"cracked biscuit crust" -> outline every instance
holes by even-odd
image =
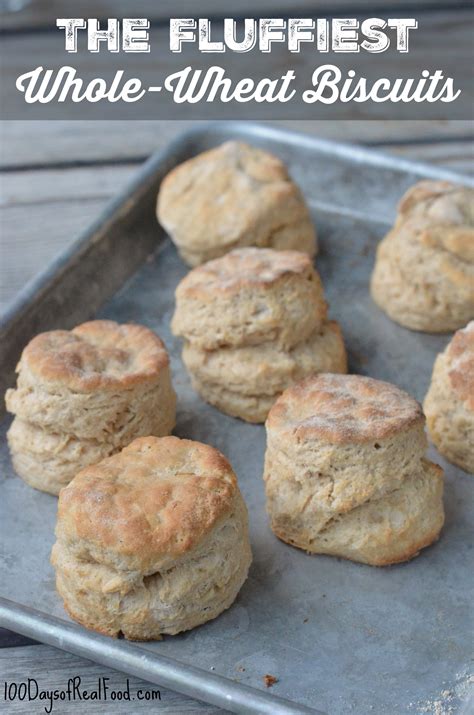
[[[147,328],[137,325],[120,325],[111,321],[92,321],[79,326],[71,331],[53,331],[39,335],[30,342],[23,352],[18,367],[17,387],[6,392],[6,407],[15,417],[7,436],[15,470],[28,484],[55,495],[82,468],[116,452],[137,437],[150,435],[163,436],[170,433],[175,424],[176,396],[172,385],[167,352],[160,338]]]
[[[427,444],[424,432],[424,418],[418,402],[391,384],[358,376],[319,375],[288,388],[271,409],[266,423],[267,435],[264,475],[268,510],[273,531],[285,541],[311,552],[333,554],[376,565],[408,559],[437,537],[444,519],[442,500],[442,471],[424,459]],[[416,514],[402,513],[412,498]]]
[[[56,330],[40,334],[31,340],[23,352],[17,371],[29,372],[32,378],[52,385],[56,384],[81,393],[102,390],[126,389],[141,383],[155,380],[160,371],[170,363],[164,344],[158,336],[146,327],[134,324],[121,324],[107,320],[96,320],[79,325],[70,331]]]
[[[435,362],[430,386],[424,404],[429,434],[438,451],[450,461],[474,475],[474,320],[464,329],[457,331],[443,353],[438,356]]]
[[[449,381],[456,398],[465,404],[470,411],[474,413],[474,321],[471,321],[465,328],[456,332],[447,348],[447,355],[449,367]]]
[[[149,329],[138,325],[120,325],[112,321],[90,321],[69,331],[53,331],[37,335],[25,348],[17,368],[18,373],[17,387],[6,392],[6,405],[8,410],[22,420],[57,433],[66,433],[79,437],[114,442],[114,435],[132,432],[137,421],[153,422],[151,415],[142,415],[143,411],[161,409],[157,402],[162,401],[162,409],[173,415],[175,408],[175,396],[171,383],[168,354],[162,340]]]
[[[395,226],[379,244],[375,266],[371,281],[371,290],[374,300],[392,319],[408,328],[430,332],[448,332],[465,325],[474,315],[474,190],[445,182],[423,181],[411,188],[401,200]]]
[[[246,577],[251,560],[247,513],[233,470],[223,455],[210,446],[173,437],[157,438],[148,437],[136,440],[120,453],[82,471],[60,494],[56,532],[57,540],[52,553],[52,562],[56,570],[57,587],[71,616],[87,627],[112,636],[122,633],[129,639],[150,640],[192,628],[213,618],[231,605]]]
[[[300,441],[313,438],[339,443],[365,442],[384,438],[415,426],[423,426],[424,418],[421,407],[412,397],[392,384],[364,376],[327,374],[308,378],[287,389],[276,403],[268,416],[267,427],[273,431],[290,433]]]
[[[244,248],[234,250],[222,257],[190,271],[176,288],[176,308],[172,323],[173,334],[184,337],[196,347],[208,350],[223,347],[252,345],[272,340],[280,347],[289,348],[306,339],[325,322],[327,315],[327,305],[324,299],[323,286],[309,256],[297,251],[275,251],[270,249]]]
[[[161,186],[157,204],[157,218],[172,238],[185,261],[194,266],[220,256],[238,246],[252,246],[302,250],[313,256],[316,252],[316,236],[309,212],[299,189],[291,180],[283,163],[271,154],[241,142],[231,141],[184,162],[166,176]]]
[[[375,566],[383,566],[407,561],[417,556],[421,550],[437,540],[444,522],[444,514],[442,506],[443,482],[443,473],[440,467],[427,461],[425,468],[418,471],[414,477],[405,479],[400,487],[375,500],[369,500],[342,516],[338,515],[328,520],[317,534],[311,522],[313,513],[303,514],[296,528],[293,518],[287,523],[280,515],[272,524],[272,528],[279,538],[310,553],[331,555]]]
[[[321,372],[345,373],[347,369],[347,358],[343,338],[338,323],[329,320],[320,330],[316,330],[309,338],[287,351],[272,343],[236,348],[224,348],[213,351],[203,351],[186,342],[183,350],[183,360],[192,377],[193,386],[206,400],[228,414],[253,422],[264,422],[270,408],[279,395],[292,383],[305,377]]]
[[[176,308],[172,323],[172,332],[185,338],[182,356],[195,388],[204,399],[226,413],[251,422],[264,422],[272,403],[284,389],[297,380],[321,372],[347,372],[347,358],[343,337],[338,324],[327,319],[328,306],[324,298],[323,286],[309,256],[298,252],[256,248],[236,249],[220,258],[194,269],[185,277],[176,290]]]
[[[62,492],[59,499],[57,537],[73,545],[75,553],[88,552],[98,560],[111,566],[119,562],[123,568],[148,572],[153,572],[193,549],[216,524],[229,513],[238,487],[232,468],[223,455],[212,447],[196,442],[169,436],[161,438],[151,437],[138,438],[120,452],[82,470]]]

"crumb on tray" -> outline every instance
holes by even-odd
[[[263,680],[266,688],[272,687],[275,683],[279,682],[278,681],[278,678],[270,674],[267,674],[263,676]]]

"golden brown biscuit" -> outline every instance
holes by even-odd
[[[223,455],[210,446],[173,437],[137,439],[119,453],[81,471],[60,494],[56,532],[57,540],[52,553],[52,562],[56,570],[57,588],[71,617],[87,627],[111,636],[123,635],[131,640],[151,640],[192,628],[214,618],[231,605],[246,578],[251,559],[246,509],[233,470]]]
[[[327,317],[327,305],[324,299],[322,283],[309,256],[297,251],[278,251],[253,248],[235,249],[221,258],[209,262],[190,271],[176,288],[176,307],[172,322],[173,333],[183,337],[195,347],[210,350],[221,347],[239,347],[271,341],[285,349],[291,348],[308,337],[323,325]]]
[[[328,319],[322,284],[309,256],[293,251],[252,248],[236,249],[224,256],[194,269],[181,281],[176,290],[176,309],[172,321],[173,334],[184,337],[183,360],[191,376],[194,387],[205,400],[230,415],[252,422],[263,422],[276,397],[294,381],[319,372],[347,372],[347,358],[342,334],[337,323]]]
[[[80,469],[95,460],[113,453],[139,436],[169,434],[175,423],[176,398],[171,382],[168,354],[160,338],[147,328],[137,325],[120,325],[112,321],[90,321],[69,331],[52,331],[36,336],[24,350],[17,368],[18,376],[17,387],[6,392],[6,408],[16,416],[8,435],[14,465],[18,473],[31,485],[54,494]]]
[[[352,375],[326,375],[311,377],[288,388],[271,408],[266,422],[267,440],[264,474],[268,510],[273,531],[281,539],[312,553],[332,554],[374,565],[383,565],[409,559],[437,538],[444,520],[442,499],[443,481],[442,470],[425,459],[426,439],[424,432],[424,416],[418,403],[397,387],[374,379]]]
[[[474,317],[474,192],[471,188],[457,186],[448,182],[423,181],[411,188],[401,200],[396,224],[379,245],[371,285],[372,296],[377,304],[395,321],[412,329],[430,332],[446,332],[460,327]]]
[[[468,324],[465,329],[457,331],[443,353],[438,356],[435,362],[430,387],[424,403],[429,435],[440,453],[452,462],[468,472],[474,474],[474,321]]]
[[[184,260],[190,265],[194,266],[220,256],[238,246],[252,246],[299,250],[314,255],[317,247],[316,236],[309,212],[299,189],[291,180],[283,163],[273,155],[241,142],[229,141],[214,149],[205,152],[177,166],[163,180],[157,201],[157,217],[171,237]]]

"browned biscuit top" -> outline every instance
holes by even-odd
[[[81,471],[61,493],[59,498],[57,535],[77,547],[102,553],[105,562],[111,559],[111,553],[126,566],[147,571],[166,557],[177,558],[194,548],[232,508],[233,499],[238,488],[234,472],[225,457],[215,449],[200,443],[171,436],[162,438],[150,437],[138,438],[119,453]]]
[[[444,181],[425,180],[417,183],[406,192],[399,203],[398,210],[401,216],[423,211],[429,218],[447,223],[474,225],[474,209],[473,205],[474,189]]]
[[[409,226],[412,231],[419,236],[419,240],[425,245],[434,248],[441,248],[470,263],[474,262],[474,192],[472,188],[460,186],[444,181],[423,181],[416,184],[407,191],[400,201],[397,226]]]
[[[457,331],[454,335],[447,349],[447,355],[449,363],[449,376],[452,387],[459,398],[466,404],[469,409],[474,411],[474,321],[471,321],[465,328]]]
[[[314,272],[312,260],[306,253],[292,250],[278,250],[250,247],[234,249],[222,257],[210,261],[190,271],[180,283],[177,290],[177,295],[193,297],[204,295],[212,296],[221,293],[237,293],[244,287],[271,286],[284,276],[292,275],[300,275],[303,279],[312,276]]]
[[[202,153],[180,164],[167,174],[162,183],[161,189],[165,194],[169,191],[186,190],[193,179],[211,173],[222,182],[226,182],[229,178],[225,172],[231,169],[242,172],[251,179],[259,183],[269,183],[283,181],[288,181],[289,177],[285,165],[275,156],[267,152],[242,142],[236,141],[228,141],[212,149]]]
[[[58,330],[42,333],[31,340],[24,350],[18,367],[19,371],[26,367],[35,377],[45,381],[65,386],[77,392],[89,392],[100,389],[126,389],[140,383],[155,380],[159,375],[161,370],[168,365],[169,359],[165,346],[159,337],[149,329],[143,326],[132,324],[121,324],[106,320],[95,320],[75,327],[72,331]]]
[[[160,222],[177,243],[195,252],[214,250],[218,247],[232,247],[242,242],[246,245],[258,245],[263,241],[270,241],[271,235],[286,226],[309,220],[309,213],[299,190],[291,180],[283,163],[269,153],[243,143],[232,141],[197,156],[176,167],[163,179],[158,196],[157,211]]]
[[[333,443],[354,443],[365,442],[384,438],[424,422],[423,412],[418,402],[406,393],[392,384],[366,377],[355,375],[322,374],[307,379],[292,386],[283,393],[271,409],[266,423],[268,429],[284,433],[296,442],[317,439]]]

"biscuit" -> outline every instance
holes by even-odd
[[[55,433],[36,426],[30,422],[16,418],[13,422],[8,433],[8,441],[11,453],[12,462],[15,472],[19,475],[32,487],[53,494],[57,495],[62,487],[66,486],[82,467],[81,465],[93,464],[100,461],[111,453],[110,443],[91,439],[81,439],[66,433]]]
[[[435,362],[430,386],[424,402],[424,407],[429,435],[439,452],[449,460],[469,473],[474,474],[474,320],[464,329],[457,331],[445,350],[438,356]]]
[[[228,414],[252,422],[264,422],[270,408],[278,396],[292,383],[320,372],[347,373],[347,357],[341,330],[336,322],[328,321],[323,326],[287,352],[274,343],[266,343],[238,348],[224,348],[213,351],[202,350],[186,342],[183,349],[183,362],[191,375],[194,388],[208,402]]]
[[[322,284],[309,256],[297,251],[280,251],[252,247],[236,249],[222,257],[191,270],[176,288],[176,307],[171,326],[174,334],[184,338],[183,360],[197,392],[207,401],[229,415],[253,422],[263,422],[276,397],[293,382],[318,372],[347,372],[347,360],[343,337],[337,323],[328,319]]]
[[[183,337],[194,346],[208,350],[223,347],[240,347],[270,341],[285,349],[291,348],[321,328],[327,317],[327,305],[324,299],[322,284],[309,256],[296,251],[277,251],[252,247],[234,250],[221,258],[209,262],[189,272],[176,288],[176,307],[172,323],[173,333]]]
[[[237,141],[230,141],[180,164],[167,175],[161,185],[157,203],[157,218],[171,237],[184,261],[192,266],[214,259],[239,246],[253,246],[300,250],[314,256],[317,249],[316,235],[307,206],[300,191],[289,176],[286,167],[279,159],[267,152]]]
[[[132,640],[149,640],[191,629],[216,617],[232,604],[246,578],[251,561],[247,512],[232,467],[222,454],[210,446],[174,437],[145,437],[136,440],[118,453],[82,470],[60,494],[55,539],[51,560],[56,572],[57,588],[71,617],[86,627],[115,638],[121,634]]]
[[[264,472],[267,506],[272,529],[279,538],[310,553],[334,555],[373,565],[385,565],[407,560],[437,539],[444,521],[442,469],[425,459],[426,443],[423,412],[416,401],[397,387],[384,382],[361,376],[321,374],[300,382],[287,389],[271,408],[266,422],[267,438]]]
[[[423,181],[411,188],[401,200],[395,225],[379,245],[371,281],[371,291],[373,299],[393,320],[411,329],[432,332],[449,332],[466,324],[474,315],[474,191],[469,188],[457,186],[448,182],[432,181]]]
[[[34,487],[55,494],[83,467],[115,452],[139,436],[169,434],[175,424],[176,398],[171,382],[168,354],[160,338],[147,328],[137,325],[120,325],[112,321],[99,320],[82,324],[71,331],[57,330],[37,335],[26,347],[17,366],[18,378],[16,388],[6,392],[6,408],[16,416],[7,436],[17,474]]]

